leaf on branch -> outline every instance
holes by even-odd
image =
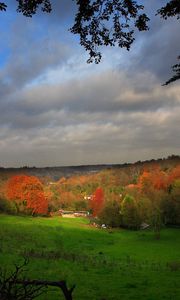
[[[99,46],[118,46],[125,49],[129,50],[134,40],[134,29],[136,28],[140,31],[148,30],[147,21],[148,23],[149,19],[145,13],[141,14],[140,11],[144,9],[144,6],[137,4],[137,1],[127,0],[122,1],[114,0],[98,0],[94,1],[90,0],[76,0],[78,11],[76,15],[74,25],[70,29],[71,32],[79,35],[80,39],[80,43],[89,53],[89,58],[87,62],[90,63],[92,62],[99,63],[101,59],[101,54],[99,51]]]
[[[180,19],[180,1],[178,0],[172,0],[165,5],[165,6],[158,10],[156,15],[158,15],[159,14],[162,18],[167,19],[168,17],[172,17],[177,16],[177,19]]]
[[[172,68],[173,72],[175,73],[170,79],[163,84],[163,86],[167,85],[171,83],[180,79],[180,63],[173,65]],[[180,56],[178,56],[178,59],[180,59]]]
[[[4,3],[0,2],[0,11],[6,11],[7,5]]]
[[[41,10],[44,12],[49,13],[52,11],[51,2],[50,0],[17,0],[18,4],[17,12],[19,12],[23,14],[24,16],[28,17],[32,17],[37,11],[40,6],[41,6]]]

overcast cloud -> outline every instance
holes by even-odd
[[[180,40],[179,35],[179,23],[175,20],[164,21],[157,17],[151,19],[151,31],[138,34],[131,52],[126,52],[119,49],[107,49],[103,50],[104,59],[98,66],[86,64],[87,55],[78,44],[78,40],[67,31],[72,24],[75,7],[72,0],[66,1],[54,1],[55,9],[52,15],[44,15],[40,13],[32,19],[28,19],[13,12],[13,5],[8,7],[10,12],[2,13],[1,25],[4,29],[1,52],[0,67],[0,166],[50,166],[111,163],[120,163],[155,158],[180,153],[180,136],[179,132],[180,120],[180,84],[177,82],[167,87],[161,87],[162,83],[171,76],[170,66],[174,64],[179,53]],[[8,1],[11,5],[15,2]]]

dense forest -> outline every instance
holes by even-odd
[[[0,175],[0,211],[11,214],[36,215],[52,216],[58,214],[65,210],[76,212],[82,211],[87,213],[89,218],[99,224],[104,224],[110,227],[122,227],[132,229],[140,229],[143,223],[152,226],[158,233],[162,225],[171,225],[176,226],[180,225],[180,157],[173,155],[168,158],[120,165],[102,166],[87,166],[55,168],[44,168],[40,169],[24,167],[20,169],[9,169],[1,168]]]

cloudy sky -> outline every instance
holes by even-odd
[[[0,13],[0,38],[1,42],[0,51],[0,165],[5,167],[34,166],[55,166],[110,163],[122,163],[161,157],[165,157],[172,154],[180,154],[180,81],[163,88],[162,84],[171,76],[171,66],[176,63],[176,59],[179,54],[180,43],[179,28],[179,22],[174,19],[163,21],[158,16],[154,17],[155,11],[164,1],[151,0],[151,6],[146,9],[151,16],[150,31],[138,34],[130,52],[118,48],[110,49],[103,49],[103,56],[101,64],[97,65],[85,63],[88,57],[84,50],[79,46],[77,37],[73,36],[68,30],[72,26],[75,7],[72,0],[53,1],[53,13],[49,14],[39,13],[31,19],[16,13],[16,0],[6,0],[8,11]]]

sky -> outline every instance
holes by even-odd
[[[8,5],[7,12],[0,12],[0,38],[1,42],[0,51],[0,166],[9,167],[35,166],[37,167],[94,164],[115,164],[149,159],[166,157],[172,154],[180,154],[180,80],[166,87],[161,85],[172,76],[171,66],[176,63],[180,44],[179,21],[172,18],[166,21],[155,15],[156,9],[165,3],[161,0],[143,1],[151,18],[149,31],[137,33],[135,42],[129,52],[118,48],[102,48],[102,61],[98,65],[86,63],[88,56],[84,49],[79,45],[78,37],[74,36],[68,29],[72,26],[76,9],[74,1],[70,0],[52,0],[53,10],[52,14],[44,14],[40,12],[32,18],[27,18],[16,12],[16,0],[4,0]]]

